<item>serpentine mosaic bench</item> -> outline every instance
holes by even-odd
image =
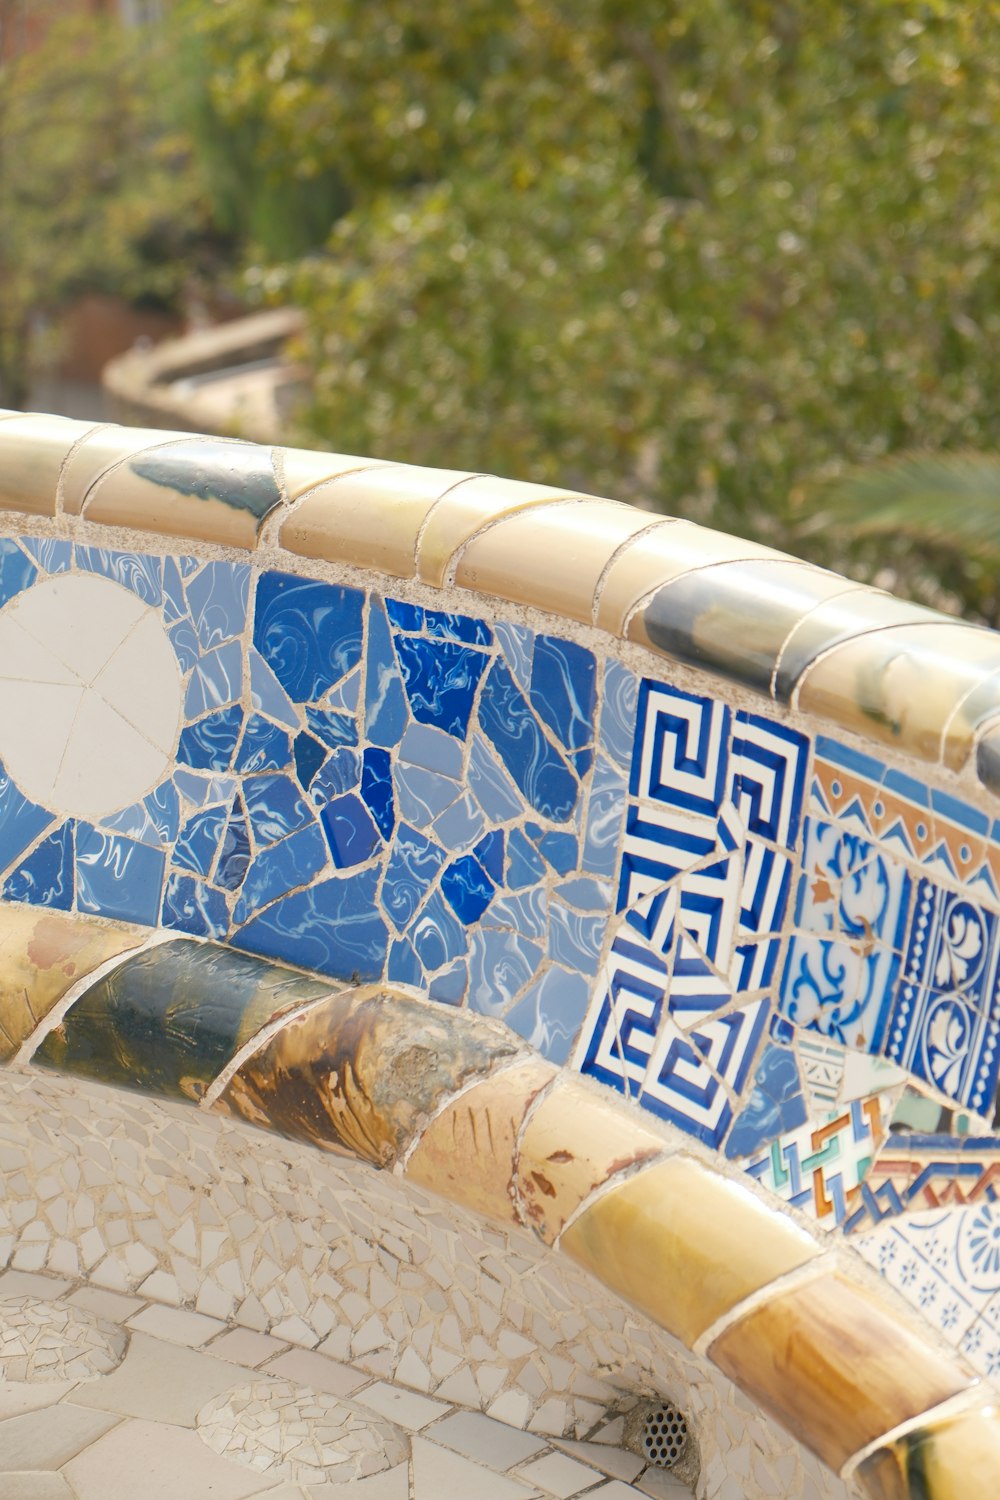
[[[30,1125],[37,1154],[8,1176],[0,1211],[0,1264],[87,1274],[307,1343],[323,1340],[381,1373],[540,1432],[581,1436],[623,1400],[667,1395],[689,1415],[701,1453],[700,1494],[994,1498],[1000,1490],[1000,1205],[996,1205],[1000,987],[1000,639],[755,545],[581,495],[475,475],[11,413],[0,416],[0,1059],[0,1107]],[[212,1254],[194,1246],[185,1172],[210,1176],[200,1120],[216,1119],[218,1199]],[[143,1125],[92,1082],[141,1092],[175,1146],[157,1155]],[[47,1212],[47,1184],[65,1157],[72,1168],[85,1211]],[[461,1302],[473,1347],[439,1360],[435,1332]],[[412,1268],[394,1287],[342,1271],[379,1255]],[[451,1235],[450,1267],[419,1238],[428,1214]],[[110,1235],[86,1190],[99,1165],[115,1225]]]

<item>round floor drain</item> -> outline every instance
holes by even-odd
[[[683,1414],[671,1404],[665,1403],[650,1411],[646,1417],[641,1432],[641,1444],[643,1453],[648,1463],[664,1469],[673,1469],[684,1455],[688,1440],[688,1428]]]

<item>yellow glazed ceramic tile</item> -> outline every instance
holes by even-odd
[[[68,515],[80,515],[90,490],[103,474],[125,459],[173,441],[187,441],[187,434],[162,430],[106,426],[95,429],[76,449],[67,462],[61,482],[63,512]]]
[[[680,520],[666,519],[660,526],[640,536],[611,564],[602,587],[594,622],[598,627],[617,635],[621,634],[630,613],[639,602],[659,586],[694,569],[712,564],[748,560],[790,560],[770,549]]]
[[[72,917],[45,908],[4,902],[0,904],[0,1060],[10,1059],[39,1023],[74,984],[104,962],[139,945],[149,936],[145,929],[110,928],[84,918]]]
[[[0,435],[0,507],[47,516],[55,515],[59,477],[71,447],[93,428],[94,424],[50,416],[28,415],[4,421]]]
[[[609,558],[623,542],[652,523],[649,515],[634,508],[600,500],[548,506],[503,520],[474,539],[464,548],[455,575],[456,585],[557,613],[589,624],[592,618],[594,590]]]
[[[407,1161],[406,1178],[474,1211],[512,1222],[519,1222],[513,1203],[512,1176],[515,1141],[526,1110],[539,1092],[558,1073],[558,1068],[537,1057],[484,1080],[452,1102],[427,1128]]]
[[[516,1184],[524,1219],[546,1242],[553,1243],[570,1217],[595,1189],[619,1172],[655,1158],[665,1147],[664,1140],[611,1100],[602,1101],[568,1076],[542,1102],[529,1119],[520,1143]]]
[[[417,536],[427,513],[445,491],[469,477],[465,472],[397,465],[366,468],[326,483],[303,498],[281,527],[280,542],[286,549],[303,556],[370,567],[397,577],[414,576]]]
[[[944,623],[903,626],[890,631],[869,633],[843,644],[805,671],[792,703],[801,711],[830,719],[842,726],[931,762],[950,755],[950,743],[942,744],[943,732],[959,702],[986,676],[1000,669],[1000,642],[993,633],[969,625]],[[956,722],[956,740],[962,733]]]
[[[767,1208],[747,1189],[688,1158],[678,1156],[644,1170],[602,1196],[563,1233],[560,1249],[691,1347],[703,1332],[744,1298],[821,1254],[817,1243],[782,1212]]]
[[[916,1495],[925,1500],[995,1500],[1000,1491],[1000,1411],[986,1400],[972,1408],[948,1417],[933,1419],[878,1449],[856,1470],[856,1484],[870,1500],[912,1500]]]
[[[960,1365],[918,1339],[874,1298],[842,1275],[832,1274],[778,1294],[726,1329],[711,1345],[708,1355],[739,1387],[835,1470],[880,1435],[966,1389],[973,1381]]]
[[[282,448],[278,450],[285,488],[285,493],[289,501],[293,501],[306,491],[348,473],[377,466],[375,460],[360,456],[333,454],[290,448]]]
[[[589,499],[570,491],[485,475],[460,484],[442,496],[430,512],[418,541],[418,575],[421,580],[440,587],[447,579],[452,559],[465,543],[490,522],[527,508],[567,499]]]

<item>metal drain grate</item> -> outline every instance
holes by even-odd
[[[648,1463],[668,1470],[674,1467],[684,1454],[688,1439],[688,1428],[683,1414],[671,1404],[665,1403],[651,1410],[644,1421],[641,1436],[642,1451]]]

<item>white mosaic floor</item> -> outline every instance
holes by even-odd
[[[274,1500],[565,1500],[579,1496],[595,1500],[690,1500],[690,1489],[616,1445],[618,1422],[602,1430],[599,1442],[570,1442],[538,1436],[398,1386],[309,1350],[205,1316],[55,1277],[13,1270],[0,1275],[0,1374],[19,1377],[0,1380],[0,1495],[6,1500],[236,1500],[266,1494]]]

